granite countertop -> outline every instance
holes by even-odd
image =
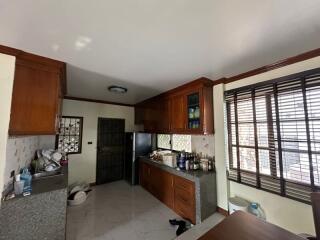
[[[9,200],[3,201],[3,204],[19,199],[24,198],[31,196],[48,192],[51,192],[57,190],[66,189],[68,186],[68,165],[64,166],[62,166],[62,174],[58,175],[51,176],[43,178],[35,179],[32,180],[32,190],[31,195],[25,197],[21,195]]]
[[[175,168],[170,167],[165,165],[160,162],[153,160],[146,156],[141,156],[140,159],[141,160],[145,162],[149,163],[162,169],[168,172],[173,174],[187,179],[194,182],[198,179],[202,178],[202,177],[215,174],[215,172],[213,171],[203,172],[205,171],[199,170],[189,170],[191,171],[183,170],[178,170]]]

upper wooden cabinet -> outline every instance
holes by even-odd
[[[65,90],[65,77],[66,65],[62,62],[23,52],[19,50],[0,46],[0,52],[16,56],[16,62],[12,98],[9,132],[10,135],[35,135],[56,134],[59,126],[59,120],[61,113],[61,104]]]
[[[136,124],[143,124],[145,132],[168,133],[200,134],[213,134],[213,82],[210,80],[205,78],[201,78],[184,85],[137,104],[135,107],[135,114]]]
[[[186,107],[185,94],[181,93],[179,93],[177,94],[172,96],[171,99],[171,114],[170,118],[171,124],[171,129],[169,129],[170,131],[178,133],[183,132],[186,130]]]

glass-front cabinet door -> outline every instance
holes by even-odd
[[[187,128],[190,130],[196,130],[201,128],[201,115],[200,100],[200,96],[199,92],[195,92],[188,95],[187,96],[187,108],[188,112],[187,123]]]

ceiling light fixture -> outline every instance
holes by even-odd
[[[119,86],[113,85],[111,86],[109,86],[108,89],[110,92],[116,93],[120,93],[122,94],[127,92],[128,91],[127,88]]]

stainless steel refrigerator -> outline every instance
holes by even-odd
[[[152,134],[146,133],[131,132],[127,132],[125,138],[125,159],[124,176],[126,181],[133,185],[139,184],[139,162],[138,160],[139,156],[145,156],[152,152]]]

